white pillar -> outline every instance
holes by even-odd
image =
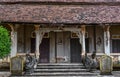
[[[39,47],[42,41],[42,39],[44,35],[45,32],[40,31],[40,29],[39,25],[35,25],[35,29],[36,37],[36,53],[35,51],[36,55],[36,58],[39,59],[40,53]]]
[[[82,51],[81,55],[84,56],[86,51],[85,46],[85,26],[82,26],[79,32],[77,32],[79,31],[75,32],[79,38],[79,41],[82,47]]]
[[[36,31],[36,53],[35,51],[36,55],[37,59],[38,59],[40,54],[39,53],[39,42],[40,38],[39,40],[40,35],[39,37],[39,31]]]
[[[81,37],[82,41],[81,39],[82,49],[82,56],[84,56],[86,51],[85,46],[85,26],[82,26],[81,29]]]
[[[11,32],[11,43],[12,41],[11,47],[11,51],[10,56],[12,57],[16,56],[17,52],[17,29],[19,26],[18,25],[12,26],[14,25],[10,25],[12,31]]]
[[[110,26],[105,26],[104,29],[104,50],[105,54],[109,55],[110,57],[110,34],[109,30]]]

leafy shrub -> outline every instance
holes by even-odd
[[[11,48],[11,42],[8,30],[2,26],[0,26],[0,58],[3,58],[9,55]]]

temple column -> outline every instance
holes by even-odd
[[[109,55],[110,57],[110,34],[109,30],[110,26],[104,26],[104,50],[105,54]]]
[[[36,58],[39,59],[40,53],[39,47],[42,41],[43,35],[44,37],[45,32],[41,31],[40,30],[40,26],[39,25],[35,25],[35,29],[36,37],[36,50],[35,55],[36,53]]]
[[[12,41],[11,46],[11,50],[10,57],[12,57],[16,56],[17,52],[17,30],[19,26],[20,25],[11,25],[10,23],[9,27],[10,26],[12,31],[11,32],[11,43]]]
[[[39,59],[39,39],[40,41],[39,36],[40,38],[39,33],[39,26],[37,25],[35,25],[35,29],[36,37],[36,49],[35,50],[36,58]]]
[[[82,50],[82,56],[84,56],[86,52],[85,45],[85,26],[82,26],[81,29],[81,38]]]
[[[79,37],[79,41],[82,47],[82,51],[81,55],[84,56],[85,56],[86,51],[85,53],[86,49],[85,48],[85,26],[83,26],[85,25],[81,26],[81,28],[79,32],[76,32],[78,37]]]

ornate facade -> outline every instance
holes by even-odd
[[[113,1],[105,0],[107,1],[101,0],[94,0],[96,1],[90,0],[44,0],[13,0],[1,0],[0,3],[0,22],[11,31],[11,38],[12,42],[11,51],[11,57],[15,56],[18,54],[32,53],[36,55],[37,59],[39,59],[39,61],[43,63],[50,62],[52,63],[57,62],[61,62],[74,63],[81,62],[81,57],[87,52],[88,56],[89,55],[94,51],[96,51],[98,56],[105,54],[113,56],[116,61],[119,61],[120,49],[119,45],[120,41],[120,29],[119,25],[120,21],[120,7],[119,5],[120,1],[118,0],[111,0]]]

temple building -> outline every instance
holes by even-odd
[[[10,57],[13,57],[17,55],[25,55],[26,53],[30,53],[36,55],[36,58],[40,60],[38,61],[41,63],[80,63],[83,55],[86,53],[91,56],[91,53],[95,51],[96,52],[98,57],[105,54],[109,55],[114,57],[114,60],[120,61],[120,4],[120,0],[0,0],[0,20],[1,24],[7,28],[10,31],[12,43],[11,48],[11,52]]]

